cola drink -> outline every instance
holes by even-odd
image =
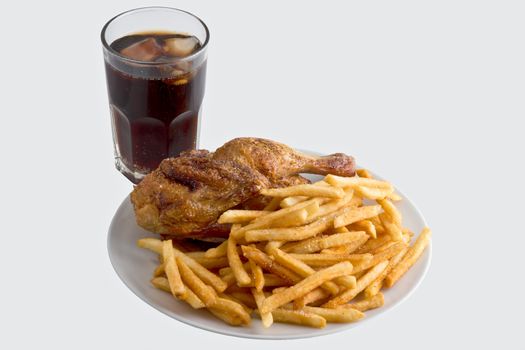
[[[110,47],[123,56],[135,61],[156,63],[160,64],[144,65],[130,61],[115,67],[106,60],[106,74],[115,141],[121,161],[125,167],[135,172],[145,174],[155,169],[164,158],[178,156],[182,151],[196,148],[200,109],[203,98],[206,70],[206,62],[202,62],[199,67],[194,67],[191,61],[178,61],[173,59],[188,57],[199,50],[201,44],[196,37],[175,33],[143,33],[123,37],[114,41]]]
[[[209,34],[203,22],[195,16],[181,10],[158,7],[133,10],[117,16],[108,22],[102,31],[107,85],[112,123],[116,168],[136,184],[147,174],[156,168],[164,158],[178,156],[182,151],[194,149],[198,146],[199,123],[204,92],[206,73],[206,46]],[[150,27],[157,28],[179,26],[183,30],[144,30],[132,32],[128,29],[151,21]]]

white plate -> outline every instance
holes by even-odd
[[[253,319],[250,327],[233,327],[216,318],[205,310],[195,310],[185,303],[175,299],[169,294],[155,288],[149,283],[153,271],[159,262],[155,253],[136,247],[136,241],[140,238],[157,236],[142,229],[136,225],[133,209],[128,196],[120,206],[115,214],[109,229],[108,238],[108,250],[110,259],[115,270],[126,286],[142,300],[163,313],[177,320],[192,326],[221,334],[248,338],[269,339],[289,339],[313,337],[338,332],[356,327],[392,309],[410,296],[422,281],[429,267],[431,258],[431,244],[410,271],[392,288],[384,291],[385,299],[385,305],[378,309],[367,311],[364,319],[358,322],[345,324],[329,324],[323,329],[314,329],[306,327],[286,324],[276,323],[267,329],[263,328],[261,322],[257,319]],[[426,224],[424,219],[413,203],[398,190],[398,192],[404,199],[396,204],[403,216],[403,224],[418,234]],[[306,176],[313,180],[320,180],[320,176]]]

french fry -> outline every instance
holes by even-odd
[[[374,177],[365,169],[360,169],[356,170],[356,172],[358,175],[358,176],[372,179]],[[398,194],[394,192],[393,192],[386,198],[388,198],[393,201],[398,201],[402,200],[401,196]]]
[[[333,186],[342,187],[351,187],[349,188],[366,187],[376,189],[389,189],[393,190],[393,186],[389,183],[385,181],[381,181],[369,178],[361,177],[353,176],[355,177],[342,177],[329,174],[325,177],[324,181],[325,181]]]
[[[384,215],[387,213],[383,213],[379,215],[382,224],[385,229],[386,233],[390,235],[393,241],[398,241],[402,240],[403,236],[402,233],[401,228],[394,223],[389,215]]]
[[[251,314],[252,310],[257,308],[257,306],[254,299],[252,294],[251,293],[251,289],[247,289],[247,291],[234,291],[232,292],[228,295],[223,295],[224,298],[224,296],[228,296],[232,297],[230,299],[239,303],[242,305],[246,306],[245,310]]]
[[[263,272],[260,266],[256,264],[253,260],[249,260],[249,264],[252,275],[252,279],[254,286],[257,291],[262,291],[265,285],[265,281]]]
[[[225,311],[216,309],[209,307],[211,308],[207,308],[208,311],[216,317],[220,319],[226,323],[232,326],[241,326],[243,325],[242,320],[235,315],[233,315]]]
[[[393,192],[393,188],[375,188],[363,186],[357,186],[355,189],[356,193],[362,198],[372,199],[374,200],[383,199],[389,197]]]
[[[371,206],[367,206],[355,208],[350,207],[345,209],[345,210],[342,214],[337,216],[334,220],[334,227],[336,228],[349,225],[355,222],[370,218],[379,214],[382,210],[381,206],[377,205],[373,205]]]
[[[280,293],[274,294],[265,299],[261,308],[261,312],[271,312],[275,309],[307,293],[326,282],[338,277],[350,274],[352,271],[353,265],[349,262],[342,262],[337,264],[316,272]]]
[[[314,300],[309,303],[310,304],[304,305],[306,306],[321,307],[321,305],[325,303],[330,298],[323,298],[325,299]],[[295,301],[294,302],[295,304]]]
[[[211,287],[205,284],[186,264],[182,257],[178,256],[176,259],[177,264],[179,268],[181,277],[184,282],[197,296],[207,307],[213,306],[215,304],[217,297],[215,290]]]
[[[280,277],[285,280],[288,284],[292,284],[297,282],[301,280],[301,279],[297,274],[281,265],[277,263],[267,255],[261,251],[255,248],[247,246],[242,246],[243,253],[245,257],[253,261],[257,264],[263,269],[268,271]]]
[[[270,201],[264,208],[263,210],[265,211],[269,211],[273,212],[274,211],[280,207],[280,203],[282,199],[282,198],[277,197],[273,197]]]
[[[268,328],[273,324],[273,318],[272,313],[261,313],[260,309],[265,299],[265,296],[263,292],[259,290],[252,288],[251,291],[252,295],[255,300],[261,319],[263,326],[263,327]]]
[[[284,287],[279,287],[275,288],[272,290],[272,294],[278,293],[285,290],[287,287],[282,286]]]
[[[287,208],[292,206],[296,204],[304,201],[308,199],[308,197],[304,196],[295,196],[291,197],[288,197],[281,200],[280,205],[281,208]]]
[[[373,176],[365,169],[359,169],[355,171],[357,173],[359,177],[371,179],[373,179]],[[398,194],[394,192],[393,192],[387,196],[387,198],[394,201],[398,201],[402,200],[402,197]]]
[[[233,325],[249,325],[251,320],[250,316],[240,304],[222,297],[217,297],[214,302],[209,308],[210,311],[215,314],[213,310],[222,316],[220,318]]]
[[[382,287],[384,278],[388,275],[393,268],[399,263],[409,249],[405,247],[398,253],[392,257],[389,261],[387,268],[364,290],[364,294],[366,298],[371,298],[380,292]]]
[[[383,251],[384,251],[397,243],[398,242],[392,241],[388,241],[388,242],[374,249],[369,252],[370,253],[374,255],[375,255]]]
[[[219,269],[218,273],[221,278],[226,275],[233,274],[231,267],[227,266],[229,267],[226,267]]]
[[[268,252],[274,258],[276,262],[296,273],[301,277],[305,278],[315,273],[316,271],[306,264],[299,260],[294,258],[286,253],[276,248]],[[321,287],[326,290],[330,293],[335,295],[340,291],[337,285],[330,281],[324,283]]]
[[[368,234],[364,236],[342,246],[332,248],[324,249],[320,252],[326,254],[342,254],[340,255],[350,254],[354,253],[357,249],[367,242],[369,238]]]
[[[354,231],[352,232],[337,233],[332,235],[326,236],[314,237],[307,240],[303,241],[288,251],[294,253],[310,253],[317,252],[323,249],[349,244],[354,241],[361,240],[368,235],[363,231]]]
[[[369,220],[362,220],[354,223],[350,226],[352,231],[363,231],[367,233],[371,238],[377,238],[377,233],[375,225]]]
[[[284,245],[281,249],[282,250],[289,253],[299,253],[313,245],[317,245],[317,242],[323,238],[328,236],[322,235],[319,235],[312,237],[301,240],[300,241],[290,242]]]
[[[349,254],[347,251],[347,245],[340,245],[342,246],[337,246],[332,248],[328,248],[321,250],[321,253],[324,254],[337,254],[335,255]]]
[[[254,303],[254,301],[250,293],[250,289],[248,288],[243,288],[243,290],[235,291],[226,293],[226,292],[217,294],[221,298],[222,298],[230,300],[242,306],[245,311],[249,314],[251,315],[251,314],[256,307]],[[249,302],[247,303],[251,305],[251,307],[246,304],[238,298],[240,296],[241,299],[246,299],[250,298]]]
[[[254,229],[268,225],[273,221],[278,220],[293,212],[298,210],[303,209],[311,205],[316,205],[315,204],[320,205],[326,201],[326,199],[318,198],[313,198],[296,204],[290,207],[276,210],[268,214],[255,219],[254,219],[249,227],[242,227],[246,230]]]
[[[385,230],[378,216],[377,216],[367,219],[374,225],[376,233],[376,238],[385,233]]]
[[[221,215],[217,221],[220,224],[225,224],[229,223],[233,224],[238,223],[245,223],[251,221],[256,218],[270,213],[270,211],[258,210],[237,210],[231,209],[226,211]]]
[[[357,283],[356,276],[342,276],[335,279],[334,280],[335,283],[347,289],[353,288],[355,287]]]
[[[169,284],[169,283],[166,277],[155,277],[150,280],[150,281],[153,286],[158,289],[168,293],[172,296],[171,291]],[[204,304],[202,304],[202,307],[204,307]]]
[[[404,235],[408,235],[409,236],[409,240],[414,236],[414,232],[407,228],[402,228],[402,231]]]
[[[372,179],[373,177],[367,169],[361,168],[363,169],[357,169],[356,172],[359,177]]]
[[[308,213],[306,209],[302,209],[295,211],[284,217],[279,220],[277,220],[273,221],[270,225],[272,227],[280,227],[280,228],[300,226],[304,224],[305,223],[308,216]],[[312,203],[315,204],[317,203]]]
[[[229,262],[227,257],[226,256],[209,258],[205,257],[204,254],[205,252],[201,252],[199,253],[203,253],[202,256],[188,256],[190,257],[202,266],[206,268],[207,269],[214,269],[221,268],[229,266]],[[188,254],[190,253],[186,253],[184,254]]]
[[[176,257],[180,257],[189,268],[201,279],[206,283],[212,286],[217,292],[221,292],[225,290],[227,286],[219,277],[204,267],[194,260],[188,257],[181,252],[174,248],[174,253]]]
[[[347,261],[353,264],[361,264],[370,260],[374,257],[370,254],[350,254],[346,255],[318,254],[299,254],[291,253],[290,256],[312,267],[322,267],[332,265],[339,262]]]
[[[162,263],[158,265],[154,271],[153,276],[154,277],[160,277],[164,275],[165,273],[164,268],[164,264]]]
[[[371,267],[391,258],[397,254],[401,251],[406,248],[406,243],[401,241],[396,243],[384,250],[372,256],[372,259],[355,264],[354,269],[354,273],[355,273],[369,269]]]
[[[183,300],[189,304],[192,308],[197,309],[203,308],[206,306],[202,302],[191,290],[187,288],[186,291],[186,298],[180,300]],[[171,290],[167,279],[163,277],[156,277],[151,280],[152,285],[155,287],[171,294]]]
[[[318,207],[318,211],[314,213],[308,217],[307,222],[310,223],[322,217],[326,217],[326,216],[335,212],[347,206],[352,206],[353,192],[352,190],[346,193],[344,197],[339,199],[334,199]]]
[[[137,245],[138,247],[150,250],[160,255],[162,255],[163,244],[162,241],[156,238],[144,238],[137,240]]]
[[[393,201],[401,201],[402,199],[401,195],[397,194],[399,193],[393,192],[391,194],[387,196],[387,198]]]
[[[226,295],[234,293],[245,293],[249,292],[250,288],[251,287],[240,287],[235,283],[234,283],[225,290],[226,291],[220,294]]]
[[[221,276],[221,280],[222,279],[225,284],[226,282],[227,287],[225,291],[227,291],[231,288],[235,286],[237,286],[237,281],[234,276],[232,271],[231,273]]]
[[[243,264],[240,259],[237,249],[236,239],[231,236],[228,238],[227,255],[229,264],[236,279],[239,286],[245,286],[251,284],[251,279],[250,277],[244,268]],[[232,232],[234,232],[234,228],[232,228]]]
[[[320,300],[324,300],[330,296],[330,292],[326,291],[326,290],[319,287],[318,287],[293,301],[293,307],[296,311],[297,310],[303,309],[306,305],[313,303]]]
[[[403,232],[403,236],[402,241],[406,243],[407,245],[411,245],[410,244],[412,237],[410,234],[404,233]]]
[[[287,286],[292,284],[294,282],[291,282],[273,274],[263,274],[265,283],[265,287],[274,287]],[[222,276],[222,279],[226,284],[229,290],[231,286],[236,285],[236,279],[232,273]],[[256,286],[251,283],[247,287],[253,288]]]
[[[297,210],[302,209],[315,202],[318,204],[324,201],[320,198],[315,198],[308,200],[287,208],[280,209],[269,214],[259,217],[255,219],[249,224],[229,234],[237,240],[239,240],[244,237],[245,233],[250,230],[262,229],[269,226],[273,221],[278,220],[287,215]]]
[[[182,281],[176,261],[173,252],[173,246],[171,240],[164,240],[162,247],[164,263],[164,268],[170,287],[172,294],[178,298],[185,299],[187,294],[186,289]]]
[[[228,241],[226,240],[216,247],[212,248],[209,249],[205,252],[204,257],[209,258],[216,258],[223,257],[227,255],[227,249]]]
[[[353,194],[355,194],[352,198],[349,204],[350,207],[361,207],[363,204],[363,198],[359,197],[356,193]]]
[[[277,249],[281,247],[285,242],[283,241],[269,241],[266,245],[264,249],[267,253],[273,250],[273,249]]]
[[[281,188],[264,189],[259,192],[263,195],[274,197],[283,197],[298,196],[315,197],[340,198],[344,196],[345,192],[341,188],[337,187],[330,187],[320,186],[313,184],[302,184],[298,185]]]
[[[356,279],[356,280],[362,277],[367,271],[368,270],[361,270],[357,272],[353,272],[353,277],[357,278]]]
[[[370,298],[361,300],[346,304],[341,305],[336,308],[352,308],[360,311],[363,312],[371,309],[378,308],[384,305],[384,295],[381,293],[379,293]]]
[[[377,278],[386,267],[388,265],[388,261],[384,261],[376,265],[360,278],[358,279],[356,287],[345,291],[340,294],[323,305],[323,307],[330,308],[334,308],[351,300],[367,287],[371,283]]]
[[[313,215],[316,215],[319,211],[320,207],[320,203],[324,202],[327,199],[320,199],[320,202],[316,201],[310,204],[303,208],[307,213],[307,219],[304,219],[306,220],[300,223],[302,224],[311,222],[310,219]]]
[[[293,228],[256,229],[245,232],[245,238],[247,242],[251,242],[271,240],[275,240],[277,241],[282,240],[295,241],[305,239],[313,236],[326,230],[330,225],[332,221],[322,218],[312,223],[304,226]]]
[[[345,323],[354,322],[359,320],[365,317],[364,313],[358,310],[351,308],[341,308],[331,309],[319,307],[304,306],[303,311],[315,314],[320,316],[324,318],[327,322],[336,323]]]
[[[355,171],[357,173],[359,177],[362,177],[371,179],[374,177],[365,169],[359,169]],[[394,201],[398,201],[402,200],[401,196],[398,194],[394,192],[391,193],[391,194],[386,197]]]
[[[408,269],[414,265],[414,264],[419,258],[429,243],[431,236],[431,230],[426,226],[416,240],[413,246],[410,247],[408,251],[403,258],[390,272],[386,277],[384,281],[386,286],[389,287],[393,286],[399,279],[399,278],[405,274]]]
[[[369,253],[373,251],[379,247],[391,241],[392,241],[391,236],[386,234],[378,236],[379,237],[375,239],[370,239],[361,246],[356,250],[356,253]]]
[[[265,282],[265,287],[275,287],[288,286],[289,282],[286,280],[274,274],[263,274]]]
[[[318,315],[301,311],[290,310],[280,309],[276,309],[272,311],[273,320],[277,322],[286,323],[297,324],[310,327],[317,328],[324,328],[326,325],[326,320],[322,317]],[[260,316],[260,311],[255,313]]]
[[[387,199],[381,199],[376,201],[380,204],[383,209],[385,214],[387,214],[390,218],[393,224],[401,228],[402,222],[402,217],[400,212],[399,211],[391,201]]]
[[[205,254],[205,252],[201,251],[192,251],[183,253],[197,261],[197,259],[201,259],[204,258]]]

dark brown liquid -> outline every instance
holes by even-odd
[[[164,158],[176,156],[184,150],[195,149],[197,139],[199,116],[204,93],[206,62],[202,62],[198,67],[192,67],[187,62],[173,63],[177,53],[157,50],[165,47],[167,40],[175,38],[194,38],[198,44],[191,50],[190,54],[198,50],[201,45],[196,38],[182,34],[170,33],[143,33],[120,38],[112,43],[111,47],[123,55],[134,59],[155,62],[170,62],[168,65],[156,66],[134,65],[132,61],[121,64],[118,70],[106,60],[106,74],[113,121],[115,142],[122,162],[129,169],[143,173],[153,171]],[[133,52],[129,53],[125,50],[138,43],[147,48],[151,45],[155,50]]]

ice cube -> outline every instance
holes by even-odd
[[[185,38],[172,38],[164,40],[164,49],[167,54],[174,56],[180,57],[184,57],[190,55],[197,47],[199,43],[198,39],[194,37],[187,37]]]
[[[192,69],[192,62],[190,61],[180,61],[176,63],[176,69],[181,71],[184,72],[190,72]]]
[[[163,51],[161,46],[157,42],[154,38],[148,38],[131,45],[120,51],[120,53],[126,57],[135,60],[147,62],[151,62],[163,55]]]
[[[171,71],[171,76],[176,77],[182,76],[183,75],[187,73],[183,70],[181,70],[176,68]]]
[[[157,67],[163,77],[171,78],[175,77],[179,77],[183,75],[190,75],[192,68],[192,62],[186,61],[177,61],[172,57],[170,59],[165,56],[155,61],[158,62],[166,63],[166,65],[160,65]]]

